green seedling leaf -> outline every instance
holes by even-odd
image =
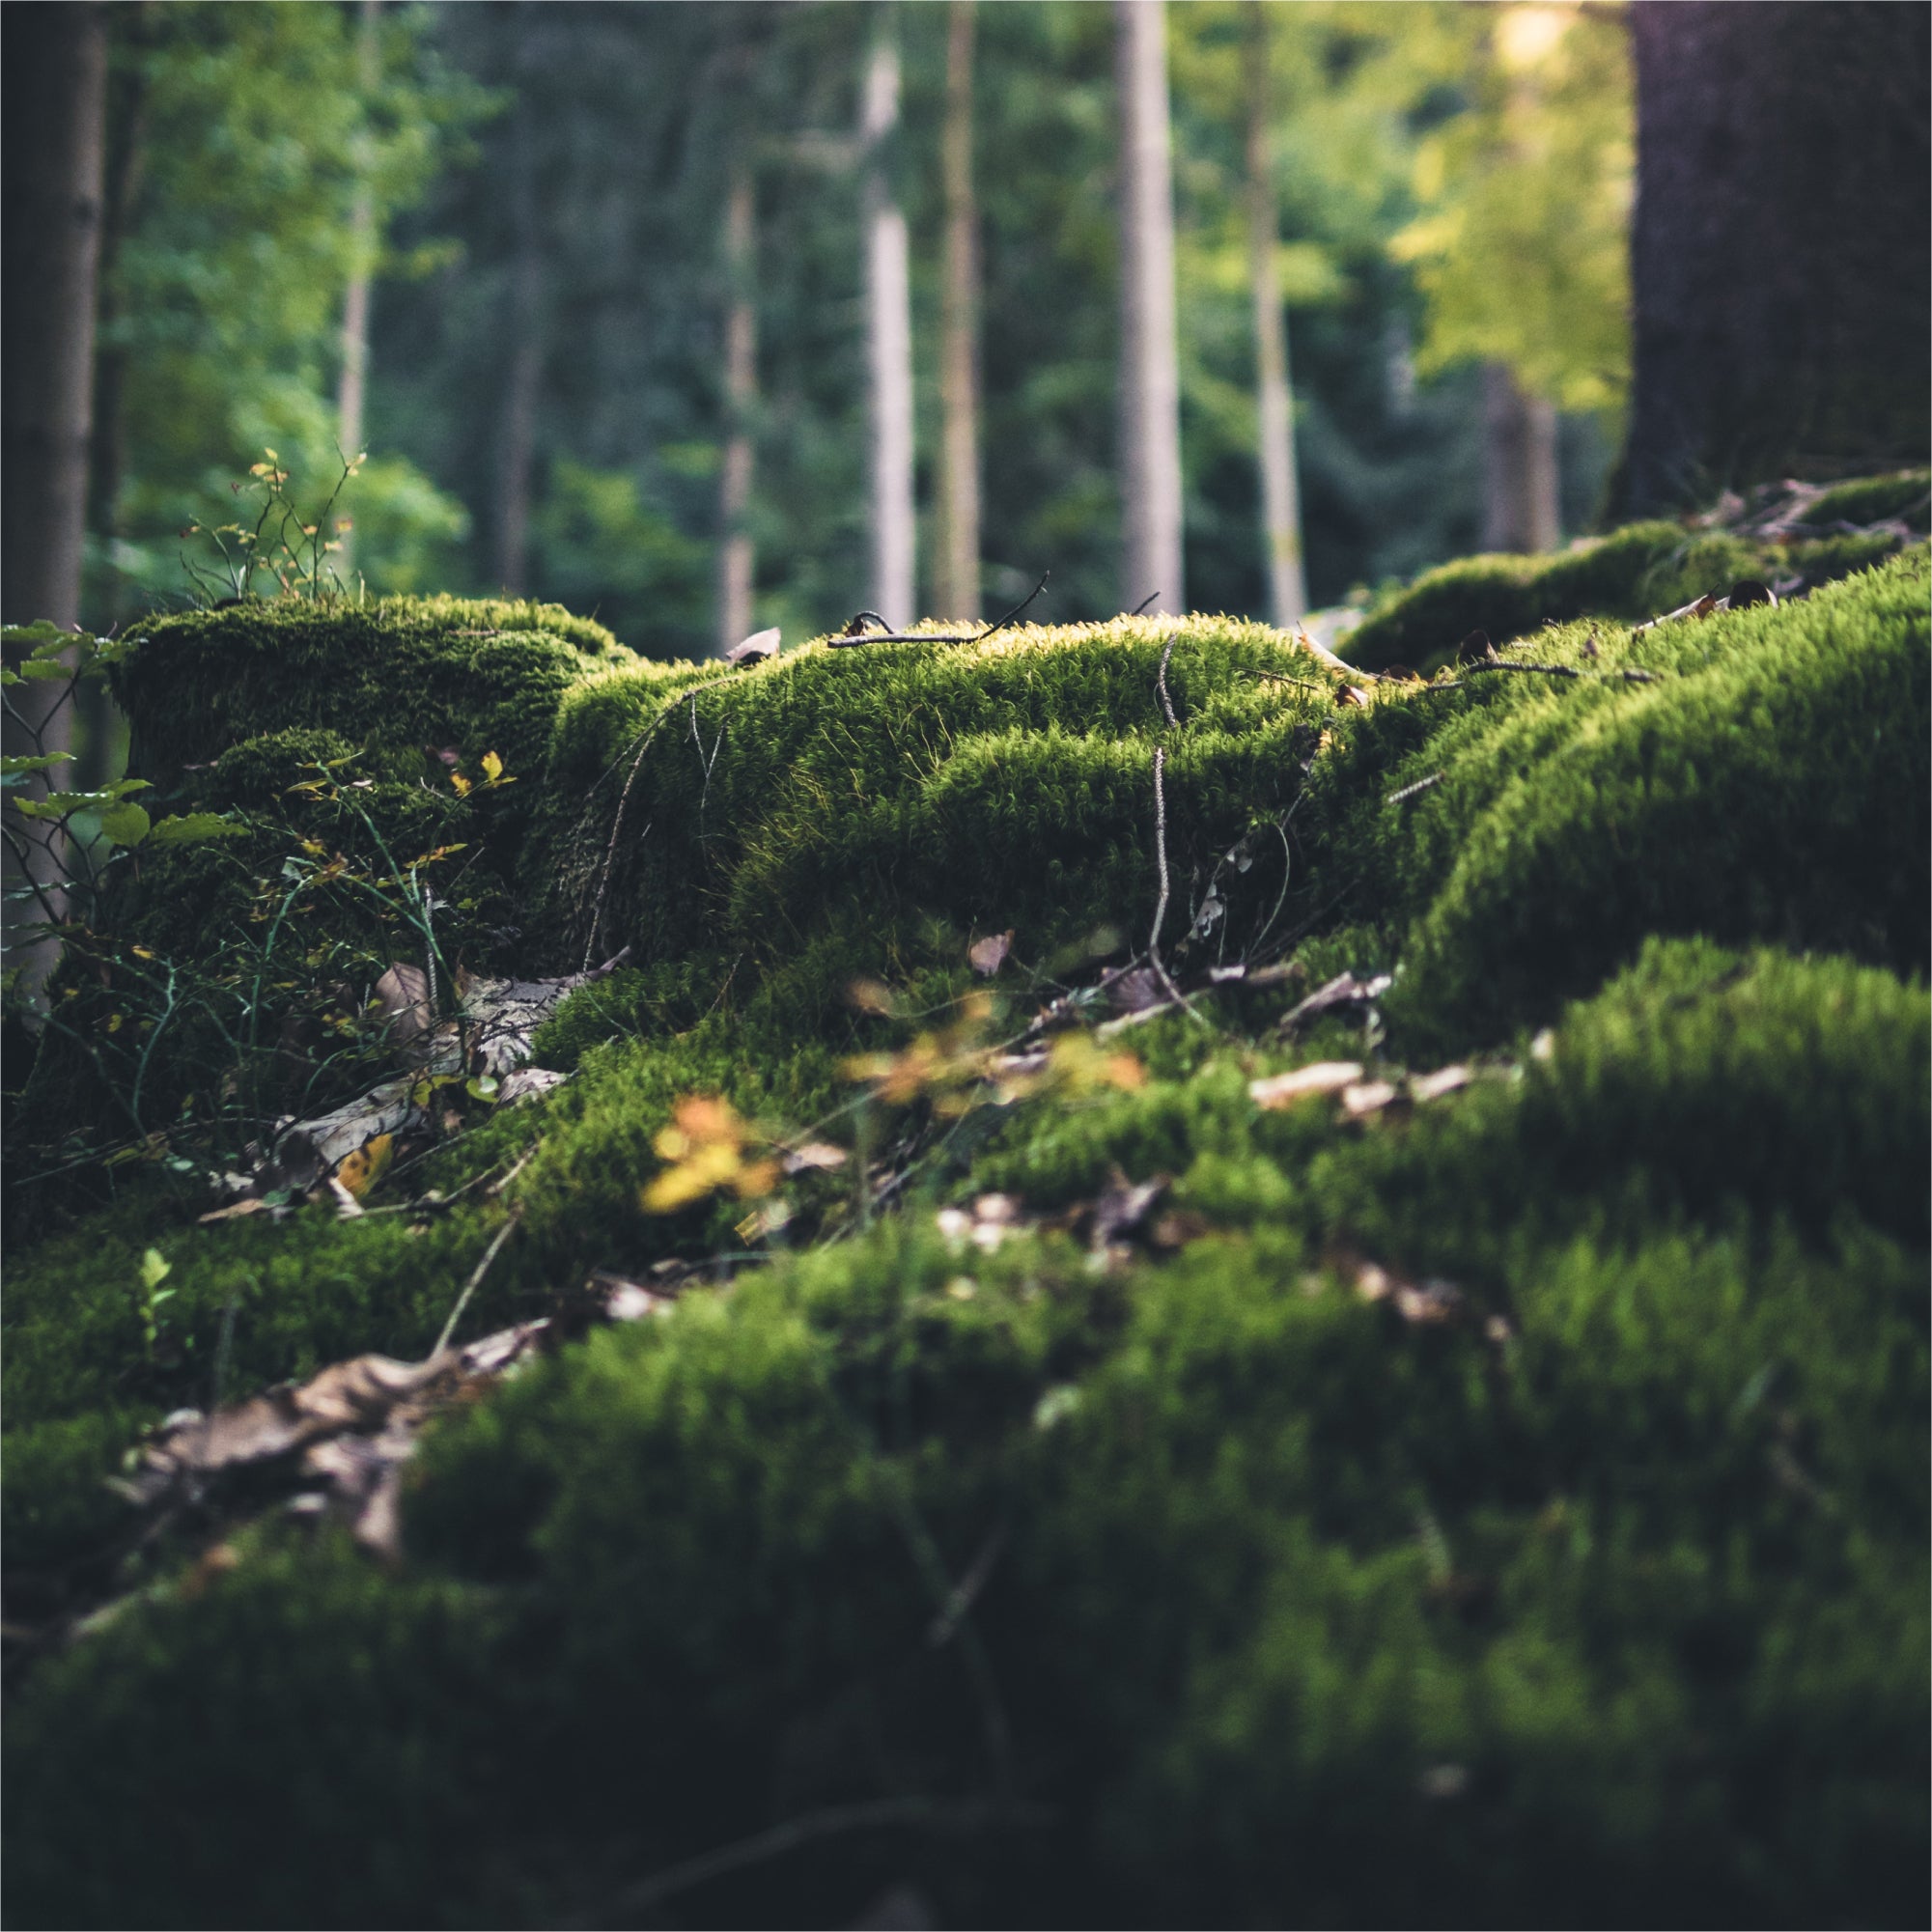
[[[123,800],[110,805],[100,813],[99,822],[102,835],[115,845],[129,848],[139,845],[148,836],[151,829],[151,819],[145,808],[130,801]]]
[[[221,838],[244,836],[247,828],[215,813],[200,812],[168,817],[154,826],[147,841],[152,847],[181,847]]]

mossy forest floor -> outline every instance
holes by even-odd
[[[56,1021],[8,1111],[6,1918],[24,1925],[932,1924],[1924,1924],[1928,1902],[1928,572],[1921,477],[1795,525],[1638,535],[1536,565],[1454,566],[1372,620],[1362,663],[1444,665],[1432,680],[1340,670],[1283,632],[1218,617],[1004,630],[981,643],[811,644],[745,669],[650,663],[563,612],[510,605],[246,606],[155,622],[119,675],[155,818],[201,816],[125,857],[51,986]],[[291,1443],[162,1483],[142,1441],[360,1356],[421,1362],[457,1311],[456,1346],[541,1320],[512,1370],[457,1374],[404,1425],[387,1398],[330,1425],[337,1471],[406,1453],[394,1533],[372,1527]],[[400,1060],[387,966],[422,966],[436,1019],[490,975],[562,975],[624,956],[545,1022],[535,1059],[569,1078],[517,1106],[472,1065]],[[347,1104],[405,1067],[411,1124],[307,1192],[269,1162],[280,1123]],[[1750,575],[1786,595],[1639,624]]]

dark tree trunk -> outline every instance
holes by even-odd
[[[4,378],[0,407],[0,599],[8,621],[49,619],[67,627],[78,622],[82,541],[85,524],[93,349],[103,180],[107,34],[106,8],[90,4],[6,7],[0,59],[4,81]]]
[[[1928,443],[1928,335],[1932,335],[1932,150],[1927,138],[1932,10],[1920,2],[1785,4],[1785,0],[1640,0],[1632,9],[1638,107],[1638,189],[1633,235],[1635,357],[1632,421],[1614,508],[1637,515],[1788,473],[1819,477],[1925,459]]]

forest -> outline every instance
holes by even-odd
[[[5,900],[0,1910],[9,1925],[1923,1924],[1932,1800],[1932,6],[1921,0],[742,0],[14,2],[0,11],[0,840]]]

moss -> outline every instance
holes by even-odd
[[[244,741],[290,730],[324,730],[394,751],[454,744],[472,770],[484,752],[493,750],[527,782],[540,778],[556,707],[568,687],[600,664],[630,659],[606,633],[549,606],[391,598],[368,606],[255,602],[160,619],[143,628],[135,651],[114,670],[115,693],[132,720],[129,770],[166,793],[186,767],[213,760]]]
[[[1638,622],[1709,594],[1722,597],[1740,578],[1778,582],[1797,576],[1808,587],[1832,581],[1876,563],[1896,547],[1896,538],[1885,534],[1822,537],[1777,544],[1718,530],[1700,534],[1671,522],[1654,521],[1629,525],[1605,538],[1585,541],[1554,555],[1489,555],[1462,559],[1425,574],[1350,634],[1344,647],[1351,660],[1375,671],[1399,663],[1427,673],[1452,657],[1463,638],[1480,629],[1496,646],[1532,634],[1544,626],[1591,616]],[[1891,494],[1874,491],[1870,501],[1892,501]]]
[[[748,673],[637,667],[534,630],[530,778],[463,823],[481,869],[521,882],[523,967],[632,945],[631,965],[569,1000],[539,1041],[569,1085],[473,1128],[375,1206],[499,1172],[534,1144],[513,1193],[521,1219],[465,1317],[475,1331],[541,1310],[589,1270],[715,1255],[757,1240],[729,1192],[663,1217],[639,1201],[673,1105],[708,1091],[772,1134],[829,1135],[860,1158],[784,1184],[800,1245],[659,1319],[592,1335],[438,1426],[412,1475],[399,1572],[267,1521],[238,1534],[228,1573],[167,1540],[119,1582],[146,1593],[29,1679],[8,1729],[7,1914],[22,1922],[481,1923],[631,1918],[627,1883],[824,1807],[917,1794],[938,1816],[836,1834],[679,1893],[656,1909],[692,1922],[852,1922],[887,1885],[915,1881],[943,1921],[1908,1922],[1922,1912],[1926,1843],[1927,1165],[1926,555],[1917,550],[1799,602],[1646,631],[1578,622],[1537,641],[1575,680],[1495,672],[1342,706],[1285,638],[1225,618],[1022,632],[980,647],[809,648]],[[506,1211],[469,1196],[446,1213],[193,1226],[158,1171],[9,1270],[6,1533],[36,1614],[113,1571],[117,1526],[98,1480],[134,1432],[169,1408],[277,1380],[362,1351],[421,1355]],[[974,1043],[1018,1035],[1061,974],[1122,956],[1152,922],[1155,748],[1163,750],[1174,961],[1296,953],[1300,981],[1220,991],[1123,1037],[1146,1078],[984,1105],[961,1121],[857,1099],[841,1062],[958,1022],[971,938],[1015,929]],[[374,718],[371,682],[341,718],[236,709],[181,792],[267,829],[286,760],[350,747],[382,825],[424,809],[422,737]],[[1355,1121],[1328,1103],[1257,1110],[1249,1081],[1300,1060],[1351,1057],[1390,1078],[1481,1050],[1470,1087]],[[155,869],[127,927],[194,952],[185,908],[269,864],[240,842]],[[1064,1230],[1116,1171],[1170,1186],[1132,1262],[1096,1260]],[[1342,968],[1398,970],[1382,1023],[1344,1014],[1282,1039],[1281,1008]],[[996,1188],[1057,1220],[989,1250],[947,1235],[933,1208]],[[893,1215],[868,1223],[854,1171],[868,1155],[919,1161]],[[146,1345],[132,1293],[146,1246],[173,1264],[161,1333]],[[1435,1293],[1426,1304],[1358,1292],[1364,1258]],[[850,1002],[858,974],[897,986],[896,1018]],[[1167,638],[1176,727],[1162,720],[1153,677]],[[1184,938],[1211,878],[1226,910]]]

